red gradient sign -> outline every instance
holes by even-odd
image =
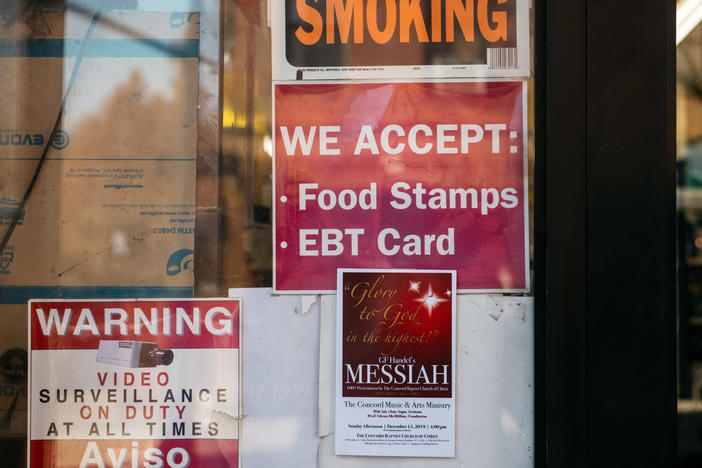
[[[90,441],[78,440],[33,440],[30,446],[32,466],[53,467],[109,467],[120,466],[124,468],[136,466],[141,467],[188,467],[205,466],[209,468],[238,468],[239,446],[238,440],[225,439],[221,440],[192,439],[174,440],[123,440],[115,439]],[[121,465],[110,464],[114,459],[123,461]],[[197,454],[193,460],[193,454]]]
[[[336,268],[365,268],[458,269],[459,291],[522,291],[528,289],[528,245],[526,176],[525,81],[454,81],[448,82],[274,84],[275,116],[275,170],[274,287],[277,292],[333,292]]]
[[[342,299],[343,318],[342,351],[343,366],[342,377],[342,396],[383,397],[452,397],[452,391],[452,274],[444,272],[408,273],[345,272]]]
[[[31,315],[32,349],[93,349],[98,347],[100,341],[114,339],[158,342],[162,347],[175,348],[238,348],[239,335],[238,330],[240,301],[236,300],[199,300],[179,299],[157,300],[126,300],[67,301],[34,301],[30,303]]]

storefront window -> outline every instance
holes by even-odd
[[[74,462],[57,447],[50,455],[31,441],[73,440],[84,466],[102,466],[86,448],[91,440],[115,441],[114,458],[130,439],[126,432],[79,435],[32,429],[27,401],[41,401],[38,389],[28,388],[28,300],[108,300],[203,298],[241,297],[241,415],[216,414],[238,428],[236,450],[191,462],[195,466],[305,466],[336,466],[344,456],[354,466],[448,466],[478,460],[477,466],[532,466],[534,449],[533,215],[534,109],[532,11],[528,0],[411,3],[362,1],[124,0],[109,2],[46,0],[7,2],[0,6],[0,297],[0,457],[6,467],[33,466],[65,466]],[[434,308],[453,303],[455,318],[420,336],[385,333],[381,338],[399,340],[393,350],[442,334],[436,349],[452,350],[447,362],[455,373],[448,391],[450,425],[437,430],[438,444],[406,442],[435,434],[416,422],[377,434],[397,443],[371,443],[368,436],[335,441],[343,397],[336,388],[338,338],[336,324],[337,268],[411,271],[454,270],[456,275],[432,280],[442,291],[409,277],[408,300],[427,305],[428,321]],[[169,349],[125,343],[122,348],[146,350],[129,365],[158,369],[174,360]],[[214,321],[217,310],[203,318],[203,332],[224,333],[228,323]],[[96,366],[111,362],[107,345],[100,344]],[[69,330],[91,327],[75,310]],[[185,456],[174,450],[169,466],[185,466]],[[147,460],[125,452],[124,465]],[[208,438],[193,426],[192,438]],[[221,361],[209,367],[232,370]],[[62,388],[75,389],[67,375]]]

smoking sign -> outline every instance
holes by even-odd
[[[353,79],[453,77],[505,77],[528,76],[530,71],[529,48],[529,0],[388,0],[381,2],[370,0],[286,0],[271,9],[273,80],[308,79]],[[449,50],[451,60],[445,60]]]
[[[30,357],[29,388],[29,415],[30,467],[159,467],[184,468],[189,466],[236,467],[239,459],[240,357],[239,349],[241,305],[238,299],[162,299],[126,301],[78,301],[34,300],[29,303]]]
[[[526,83],[519,81],[413,82],[274,84],[275,114],[275,192],[274,287],[277,292],[333,292],[336,267],[429,268],[458,269],[459,291],[523,291],[528,289],[528,212],[525,111]]]

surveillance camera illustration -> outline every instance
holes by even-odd
[[[99,343],[96,362],[114,365],[129,368],[133,368],[156,367],[160,365],[166,366],[172,364],[174,357],[173,351],[160,348],[158,344],[145,342],[133,341],[111,340],[101,340]]]

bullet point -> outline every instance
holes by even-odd
[[[284,195],[280,197],[280,201],[283,203],[286,203],[288,199],[287,200],[287,196]]]
[[[510,146],[510,153],[517,153],[518,151],[518,146]]]
[[[286,247],[287,249],[287,244],[288,246],[287,242],[284,241],[280,243],[281,248],[285,249]]]
[[[510,131],[510,138],[514,139],[517,138],[517,132],[515,131]]]

